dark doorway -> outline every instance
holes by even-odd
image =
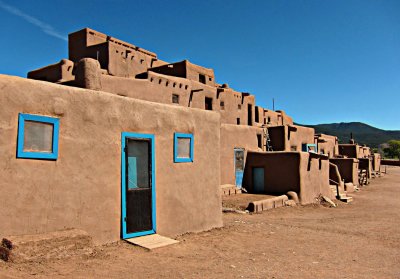
[[[250,104],[248,104],[248,125],[251,126],[252,126],[252,105]]]
[[[205,109],[208,110],[212,110],[212,107],[213,99],[208,97],[205,97]]]
[[[255,122],[259,123],[259,109],[256,105],[255,110]]]
[[[123,231],[122,229],[123,238],[127,238],[154,233],[155,231],[154,187],[153,183],[154,179],[153,166],[154,153],[153,148],[154,140],[152,136],[142,135],[145,137],[131,137],[127,136],[123,137],[124,142],[123,155],[123,169],[122,202]]]

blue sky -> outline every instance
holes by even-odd
[[[272,109],[272,98],[275,98],[275,108],[284,110],[299,123],[309,124],[360,121],[384,129],[400,130],[400,1],[336,0],[303,1],[299,0],[283,1],[252,0],[200,1],[185,0],[179,1],[127,1],[119,0],[87,1],[66,1],[62,0],[42,1],[23,0],[19,1],[0,0],[0,23],[2,27],[0,50],[0,73],[26,77],[27,72],[68,57],[66,40],[67,34],[85,27],[89,27],[157,53],[160,59],[172,62],[187,59],[194,63],[214,69],[218,83],[227,83],[236,90],[255,94],[257,105]]]

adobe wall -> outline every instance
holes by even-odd
[[[290,117],[282,110],[272,111],[274,110],[263,109],[262,118],[262,120],[260,120],[260,124],[267,125],[268,127],[286,125],[292,125],[294,124],[292,118]],[[260,109],[262,109],[261,106]]]
[[[329,161],[337,166],[339,170],[341,177],[344,181],[346,183],[352,183],[355,185],[359,185],[358,176],[358,166],[359,162],[358,159],[352,158],[330,158]]]
[[[122,77],[133,77],[138,74],[145,72],[153,66],[153,62],[158,60],[156,54],[110,36],[88,28],[85,28],[76,32],[69,34],[68,43],[69,59],[76,63],[83,58],[91,58],[99,60],[103,70],[106,69],[110,75]]]
[[[329,185],[329,172],[330,168],[329,161],[327,157],[306,152],[301,152],[302,159],[301,162],[301,177],[300,175],[301,183],[301,191],[299,197],[302,204],[312,203],[315,202],[316,198],[321,194],[330,198],[333,199],[335,198]]]
[[[381,155],[378,153],[374,153],[372,157],[372,170],[376,172],[380,172],[381,160]]]
[[[0,207],[0,235],[13,235],[39,233],[67,228],[76,228],[85,230],[92,235],[96,243],[104,243],[120,239],[121,196],[121,132],[155,133],[157,234],[172,236],[190,231],[201,231],[222,225],[220,186],[220,151],[219,147],[220,135],[220,119],[217,113],[159,104],[122,97],[107,93],[57,85],[50,83],[0,75],[0,102],[3,106],[0,112],[0,153],[3,157],[0,161],[0,174],[3,197]],[[16,149],[18,118],[18,113],[27,113],[51,116],[60,118],[59,149],[59,156],[57,161],[22,159],[16,159]],[[173,163],[173,142],[174,132],[194,133],[194,163]]]
[[[154,73],[150,73],[146,79],[131,79],[106,75],[101,75],[101,90],[123,96],[136,99],[166,104],[172,104],[172,95],[175,94],[179,96],[179,102],[176,106],[188,107],[191,88],[190,82],[185,79],[161,75]]]
[[[268,130],[270,137],[272,146],[274,151],[302,151],[303,144],[314,144],[314,130],[315,129],[301,126],[293,125],[291,126],[277,126],[269,127]]]
[[[238,125],[225,124],[221,124],[220,141],[220,165],[221,185],[228,184],[235,185],[234,155],[234,148],[245,148],[245,158],[248,151],[256,151],[260,150],[258,147],[257,134],[262,134],[262,130],[258,128],[254,127]],[[211,157],[215,159],[215,156]]]
[[[318,153],[326,154],[330,158],[336,157],[339,155],[339,151],[338,138],[335,136],[328,135],[324,134],[318,134],[315,139],[315,143],[317,144],[318,149]]]
[[[250,192],[254,191],[252,172],[255,167],[264,167],[264,193],[278,195],[285,194],[289,191],[293,191],[297,193],[302,204],[314,203],[316,198],[321,194],[331,197],[333,196],[329,186],[329,161],[323,157],[305,152],[248,152],[243,182],[244,187]]]
[[[339,154],[345,156],[346,156],[349,158],[359,158],[359,152],[360,150],[358,145],[354,144],[339,144]]]

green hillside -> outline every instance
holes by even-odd
[[[338,136],[340,143],[348,143],[350,138],[350,134],[353,133],[353,137],[357,143],[362,144],[366,144],[371,147],[377,147],[381,144],[386,142],[392,139],[400,140],[400,131],[392,131],[379,129],[363,123],[359,122],[352,122],[348,123],[337,123],[327,124],[309,125],[297,124],[300,125],[315,128],[316,133],[321,133]]]

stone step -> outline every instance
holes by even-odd
[[[349,203],[353,201],[353,197],[347,196],[340,196],[340,199],[339,200],[346,203]]]

